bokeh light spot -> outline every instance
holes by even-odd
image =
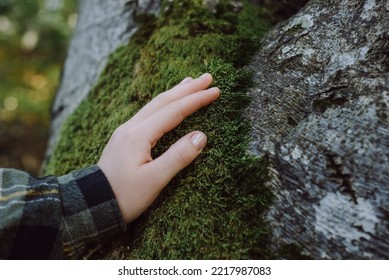
[[[5,98],[3,105],[6,110],[9,111],[13,111],[17,109],[18,105],[18,100],[14,97],[9,97]]]

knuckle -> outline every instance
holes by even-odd
[[[112,135],[111,139],[118,141],[123,140],[127,142],[133,139],[134,139],[137,134],[135,133],[134,132],[132,128],[128,127],[127,127],[123,124],[116,128]]]
[[[181,100],[176,104],[171,105],[172,111],[176,118],[181,122],[186,118],[188,114],[187,113],[186,104]]]
[[[153,101],[159,103],[165,103],[169,102],[169,98],[166,93],[165,91],[164,93],[162,93],[158,95],[155,97],[154,97]]]
[[[179,164],[183,166],[187,165],[190,161],[191,157],[190,156],[190,152],[182,147],[177,145],[172,147],[174,152],[175,158],[175,159]]]

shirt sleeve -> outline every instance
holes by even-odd
[[[31,176],[24,172],[12,169],[0,169],[0,259],[47,259],[80,258],[89,246],[103,241],[125,231],[126,226],[111,187],[102,170],[96,165],[58,177],[50,176],[39,179]]]

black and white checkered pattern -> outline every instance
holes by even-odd
[[[93,166],[59,177],[50,176],[42,179],[37,179],[23,172],[11,169],[0,169],[0,259],[48,259],[79,258],[88,246],[125,231],[125,225],[113,192],[104,174],[98,166]]]

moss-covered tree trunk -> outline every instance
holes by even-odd
[[[380,0],[310,1],[298,14],[275,27],[262,38],[265,31],[276,17],[263,5],[273,1],[188,0],[180,1],[117,1],[113,4],[83,0],[80,6],[80,19],[65,68],[62,84],[53,107],[54,115],[52,145],[48,152],[47,173],[60,174],[95,163],[113,130],[157,94],[172,86],[186,76],[195,76],[205,71],[211,72],[223,93],[219,101],[191,117],[162,140],[155,149],[156,156],[183,134],[194,129],[202,129],[209,137],[209,146],[197,161],[174,179],[147,213],[128,227],[126,238],[101,245],[89,253],[92,258],[192,259],[235,258],[389,258],[389,200],[388,37],[388,5]],[[302,6],[307,1],[288,1],[287,7]],[[283,2],[277,1],[279,14],[290,15],[290,10],[282,12]],[[59,126],[67,118],[60,133]]]

